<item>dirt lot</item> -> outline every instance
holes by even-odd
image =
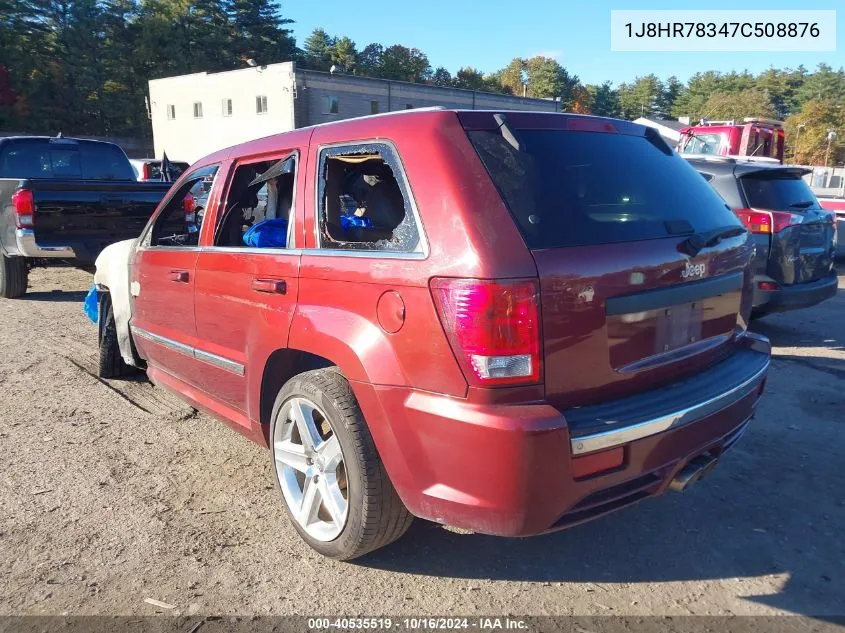
[[[30,292],[24,300],[0,301],[0,600],[0,614],[153,614],[157,608],[143,602],[151,597],[177,606],[169,614],[630,614],[845,614],[845,275],[836,298],[814,309],[765,319],[755,328],[772,338],[777,356],[757,419],[739,445],[707,479],[683,495],[666,495],[572,530],[540,538],[512,540],[454,533],[419,521],[400,543],[352,564],[327,561],[305,547],[288,524],[273,489],[268,454],[219,423],[192,410],[143,381],[102,382],[91,376],[97,332],[83,314],[81,304],[91,276],[69,269],[41,269],[30,275]]]

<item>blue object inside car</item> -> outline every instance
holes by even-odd
[[[245,245],[253,247],[279,247],[283,248],[286,246],[287,226],[287,220],[283,218],[268,218],[255,224],[243,234],[243,240]]]
[[[372,228],[372,223],[369,217],[361,217],[349,214],[340,215],[340,222],[343,230],[348,230],[352,228]]]

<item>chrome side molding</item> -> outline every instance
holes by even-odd
[[[244,365],[224,357],[197,349],[184,344],[134,326],[129,326],[133,335],[145,339],[174,351],[195,359],[199,361],[240,376],[244,376],[245,372]]]

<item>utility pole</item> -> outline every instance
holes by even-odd
[[[827,170],[829,160],[832,142],[836,135],[834,128],[828,129],[827,140],[828,142],[825,159],[825,167]],[[831,180],[831,176],[828,172],[827,177],[827,186],[829,186]]]
[[[793,163],[797,165],[798,142],[800,134],[801,129],[807,125],[804,123],[799,123],[796,128],[795,144],[793,154]]]

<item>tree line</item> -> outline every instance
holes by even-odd
[[[561,110],[633,119],[642,116],[653,118],[732,119],[756,116],[786,120],[787,157],[803,163],[822,163],[828,147],[828,130],[836,131],[830,154],[835,161],[845,161],[845,71],[822,64],[816,68],[770,69],[760,73],[711,71],[694,74],[687,82],[649,74],[615,86],[610,82],[586,84],[552,57],[515,58],[500,70],[486,71],[465,65],[453,74],[442,66],[433,69],[424,51],[399,44],[369,43],[361,47],[349,37],[330,34],[318,27],[298,47],[287,19],[275,0],[0,0],[0,129],[75,134],[150,136],[145,100],[149,79],[203,71],[215,72],[244,67],[248,58],[261,65],[292,60],[302,67],[325,71],[331,68],[351,74],[459,88],[559,100]]]

